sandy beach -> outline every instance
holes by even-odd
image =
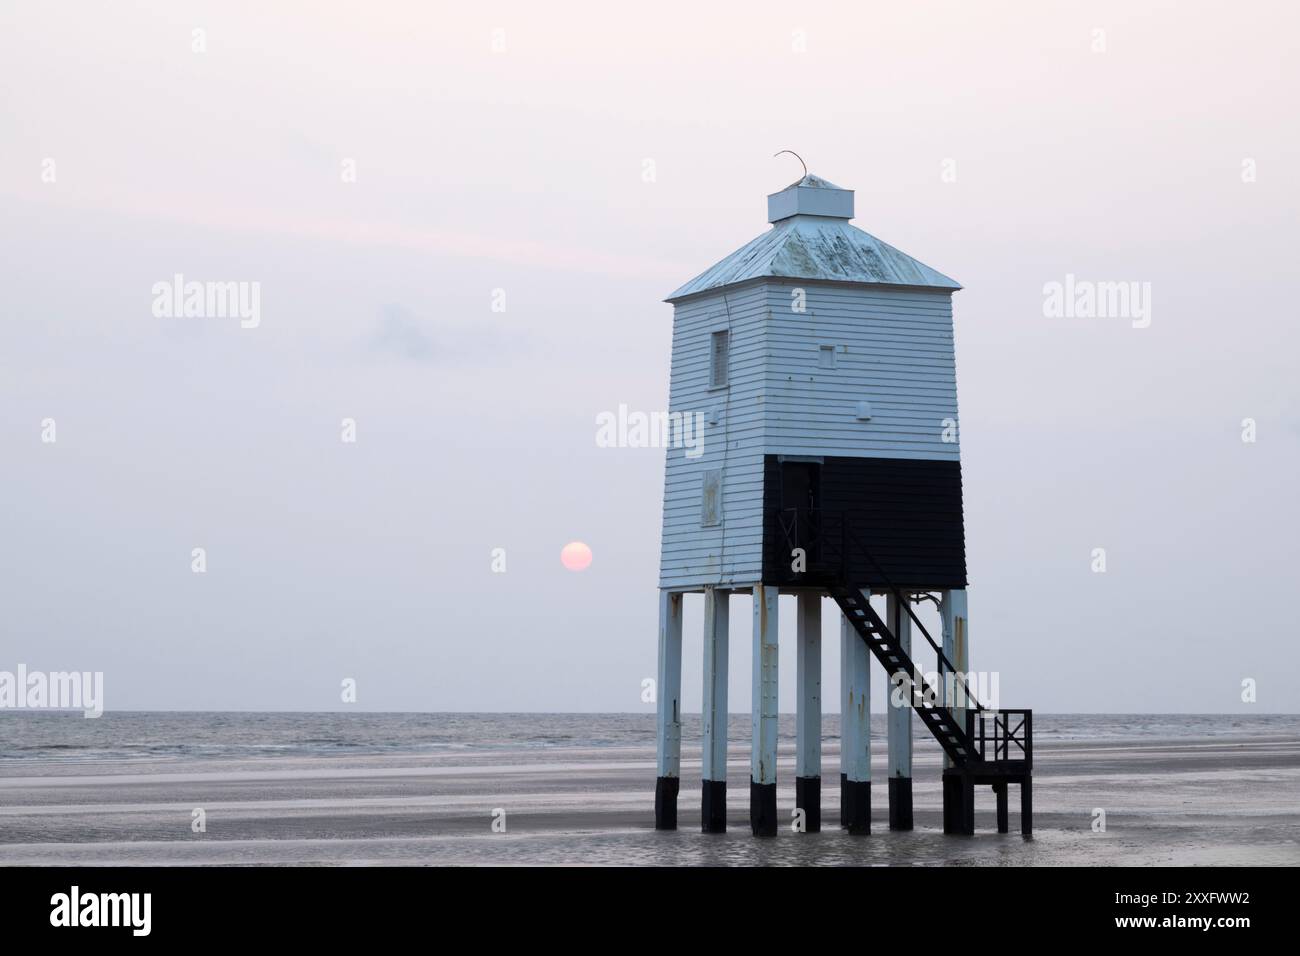
[[[1236,734],[1091,740],[1044,740],[1036,746],[1034,837],[1028,841],[1018,834],[1018,800],[1012,791],[1012,834],[995,833],[992,793],[979,790],[976,837],[946,837],[940,832],[939,751],[918,737],[915,767],[916,830],[892,834],[887,827],[882,747],[877,751],[873,835],[852,838],[838,829],[838,742],[828,737],[824,754],[823,833],[799,835],[785,828],[774,841],[751,838],[747,823],[748,761],[743,741],[732,741],[729,765],[729,833],[711,836],[699,834],[699,750],[685,743],[678,832],[653,832],[654,752],[650,744],[445,749],[436,752],[194,756],[17,757],[0,762],[0,864],[330,864],[555,864],[1114,865],[1300,865],[1300,733]],[[793,808],[793,751],[788,742],[781,749],[779,800],[783,816]],[[494,811],[504,810],[505,832],[493,832]],[[1105,831],[1094,831],[1094,810],[1105,810]],[[204,833],[193,830],[196,808],[203,810]]]

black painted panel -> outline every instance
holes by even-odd
[[[966,582],[960,463],[953,461],[825,456],[820,470],[819,511],[783,512],[782,471],[777,455],[767,455],[764,472],[764,582],[823,584],[828,576],[838,579],[842,570],[847,570],[850,583],[882,588],[886,576],[896,585],[936,588],[965,588]],[[799,542],[808,544],[813,559],[805,576],[790,574],[790,537],[782,528],[795,525]],[[881,570],[865,556],[854,541],[869,551]],[[847,524],[848,536],[840,529]]]

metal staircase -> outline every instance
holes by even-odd
[[[826,534],[830,523],[817,516],[815,538],[794,545],[815,547],[817,578],[885,670],[892,688],[901,684],[908,689],[912,708],[949,758],[944,773],[944,832],[970,834],[974,832],[974,786],[989,783],[997,796],[998,832],[1008,832],[1007,785],[1016,782],[1021,788],[1021,830],[1026,836],[1032,833],[1032,710],[987,709],[975,698],[964,678],[912,610],[909,596],[896,587],[851,529],[849,519],[838,517],[839,534]],[[878,584],[869,588],[849,582],[850,553],[855,551],[867,559],[885,588],[936,652],[940,677],[956,699],[948,701],[930,686],[865,595],[882,591]],[[782,528],[788,535],[799,523],[782,519]]]
[[[906,685],[910,690],[913,706],[922,722],[933,735],[955,766],[965,766],[972,762],[975,752],[967,733],[949,708],[938,703],[939,696],[925,681],[906,652],[901,648],[890,630],[862,594],[862,590],[836,584],[827,589],[845,616],[885,669],[890,687],[895,687],[900,675],[905,675]],[[983,708],[971,697],[970,701],[978,710]]]

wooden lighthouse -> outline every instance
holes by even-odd
[[[990,709],[968,692],[969,624],[951,296],[959,283],[850,224],[855,194],[811,174],[767,198],[770,229],[672,293],[666,300],[674,306],[669,420],[700,422],[692,447],[670,442],[666,460],[659,607],[657,828],[676,828],[681,736],[680,678],[683,602],[687,593],[704,595],[702,829],[710,833],[726,829],[728,597],[738,591],[752,594],[753,735],[750,774],[750,822],[755,835],[773,835],[777,828],[778,599],[787,594],[797,600],[797,718],[795,806],[803,810],[804,832],[818,832],[821,818],[821,607],[828,596],[841,611],[841,824],[854,834],[870,832],[871,812],[870,662],[879,661],[889,678],[887,787],[890,828],[912,829],[912,711],[944,749],[944,827],[946,832],[972,833],[975,785],[991,784],[997,797],[999,831],[1007,830],[1007,784],[1020,785],[1022,833],[1031,832],[1031,713]],[[943,626],[938,640],[923,627],[912,606],[934,599]],[[913,645],[932,657],[939,680],[927,684],[913,660]]]

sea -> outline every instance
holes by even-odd
[[[82,761],[110,758],[245,758],[283,756],[416,754],[455,751],[533,751],[610,748],[655,748],[655,717],[653,713],[382,713],[351,712],[109,712],[89,720],[77,712],[0,710],[0,776],[6,760],[41,758]],[[1220,738],[1238,735],[1300,734],[1300,715],[1112,714],[1034,714],[1035,742]],[[752,732],[749,714],[731,714],[728,727],[729,747],[747,747]],[[824,742],[839,742],[839,715],[828,714],[823,717]],[[795,716],[783,713],[779,720],[779,736],[791,744],[795,738]],[[699,714],[683,716],[683,741],[699,739]],[[885,714],[872,717],[872,738],[885,742]],[[926,730],[914,720],[914,738],[928,741]]]

